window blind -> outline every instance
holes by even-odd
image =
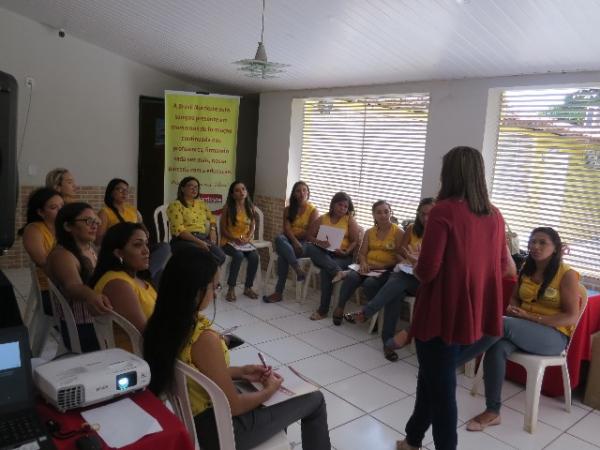
[[[570,249],[564,260],[585,275],[596,279],[600,278],[600,86],[595,87],[505,91],[502,96],[492,192],[492,199],[495,205],[500,208],[511,228],[519,234],[522,249],[526,249],[529,235],[532,229],[539,226],[550,226],[556,229]]]
[[[302,154],[301,159],[301,179],[309,184],[311,191],[311,200],[322,213],[328,212],[331,197],[338,191],[345,191],[352,197],[358,223],[365,228],[372,226],[371,204],[380,199],[389,201],[395,215],[400,221],[414,217],[416,208],[420,199],[429,105],[429,93],[381,97],[308,99],[304,102]]]

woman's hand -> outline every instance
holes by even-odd
[[[507,309],[506,310],[507,315],[514,317],[532,321],[534,321],[533,316],[527,311],[519,307],[512,305],[508,305]]]
[[[278,374],[274,372],[270,372],[272,373],[267,377],[266,377],[264,381],[261,381],[264,387],[271,395],[277,391],[280,387],[284,379]]]
[[[210,241],[213,245],[217,245],[217,232],[215,228],[211,228],[209,232],[209,237]]]
[[[297,242],[293,242],[294,254],[295,252],[296,257],[301,257],[303,253],[303,248],[299,241],[295,241]]]
[[[370,272],[370,267],[368,263],[366,262],[361,262],[360,265],[360,273],[362,274],[366,274]]]
[[[272,373],[272,369],[270,365],[266,367],[262,365],[246,365],[241,367],[241,378],[247,381],[252,382],[259,382],[264,383],[267,379]]]
[[[343,257],[341,258],[348,256],[349,253],[345,250],[338,249],[334,251],[334,255],[338,257]]]
[[[196,244],[199,246],[201,250],[205,251],[209,251],[209,245],[204,241],[200,239],[197,239]]]
[[[329,241],[327,240],[321,240],[315,239],[314,243],[318,246],[325,249],[330,247],[331,245]]]
[[[95,292],[88,297],[86,303],[89,310],[92,315],[101,315],[106,314],[113,310],[112,304],[106,295],[100,294]]]

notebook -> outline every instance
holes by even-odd
[[[326,250],[330,251],[334,251],[340,249],[346,231],[343,229],[326,225],[321,225],[318,230],[317,239],[324,241],[329,241],[330,245]]]
[[[56,449],[52,441],[35,410],[34,389],[32,380],[31,359],[27,329],[23,326],[18,327],[0,328],[0,449]]]

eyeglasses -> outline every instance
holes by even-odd
[[[87,226],[98,226],[102,223],[101,222],[99,219],[92,217],[87,217],[85,218],[75,219],[74,222],[85,222]]]
[[[122,193],[128,193],[129,191],[129,189],[127,188],[118,187],[114,189],[115,192]]]

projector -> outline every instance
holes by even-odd
[[[69,357],[53,361],[39,366],[34,369],[34,382],[44,398],[62,412],[73,409],[84,407],[111,399],[146,387],[150,381],[150,370],[147,362],[137,356],[118,348],[113,348]]]

